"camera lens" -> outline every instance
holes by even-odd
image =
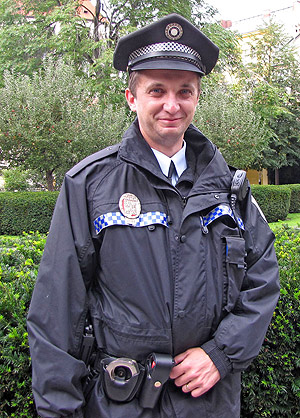
[[[128,367],[120,366],[119,366],[114,369],[114,374],[116,379],[125,380],[127,380],[131,378],[132,376],[132,374],[129,368]]]

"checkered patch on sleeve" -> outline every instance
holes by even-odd
[[[229,216],[236,222],[233,212],[229,205],[220,205],[216,207],[205,216],[203,216],[203,222],[204,226],[207,226],[215,220],[222,216]],[[241,229],[245,230],[244,224],[242,219],[238,217],[237,218],[238,224]]]
[[[149,212],[140,214],[140,216],[135,219],[129,219],[124,216],[121,212],[112,212],[104,214],[100,216],[94,220],[94,225],[96,233],[99,234],[104,228],[116,225],[139,227],[149,226],[155,224],[160,224],[164,226],[168,227],[167,216],[166,214],[161,212],[156,211],[154,212]]]

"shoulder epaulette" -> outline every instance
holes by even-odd
[[[83,170],[85,168],[91,164],[97,161],[99,161],[103,159],[108,156],[118,152],[120,145],[121,144],[115,144],[117,145],[110,146],[95,153],[85,158],[77,164],[66,173],[69,177],[73,177]]]

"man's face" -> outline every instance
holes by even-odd
[[[198,77],[200,76],[193,72],[176,70],[144,70],[139,73],[135,97],[127,88],[126,93],[126,98],[131,110],[137,113],[140,129],[143,136],[150,146],[170,156],[174,155],[182,146],[183,136],[187,128],[192,121],[198,101],[199,95],[199,86]]]

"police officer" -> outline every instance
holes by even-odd
[[[201,77],[211,72],[218,58],[218,48],[200,31],[183,17],[173,14],[120,39],[114,55],[115,69],[129,72],[129,84],[126,94],[127,104],[138,117],[125,133],[121,144],[107,148],[85,159],[67,173],[56,206],[28,316],[28,325],[33,371],[33,389],[38,412],[41,417],[130,418],[196,417],[207,418],[234,418],[240,415],[240,375],[258,354],[279,295],[278,269],[273,246],[274,237],[259,209],[251,197],[251,191],[242,174],[229,167],[214,145],[191,123],[199,97]],[[95,340],[94,351],[87,364],[82,356],[83,341],[87,337]],[[83,337],[87,328],[90,334]]]

